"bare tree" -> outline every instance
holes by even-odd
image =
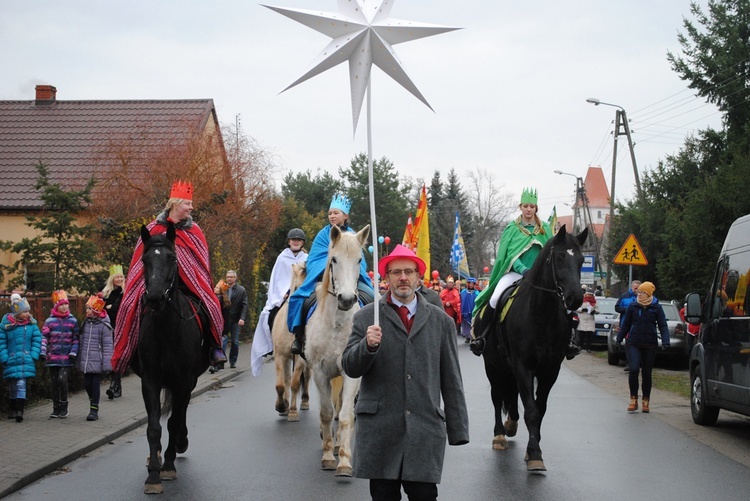
[[[468,172],[469,188],[467,189],[468,207],[474,218],[474,233],[471,248],[467,248],[469,263],[476,263],[477,269],[481,271],[486,266],[490,266],[497,253],[497,248],[502,231],[516,209],[512,194],[501,192],[503,185],[498,184],[493,174],[482,168]]]

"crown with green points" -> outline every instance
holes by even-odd
[[[118,275],[123,275],[123,269],[122,265],[114,265],[110,266],[109,271],[110,276]]]
[[[351,207],[351,200],[347,196],[340,193],[336,193],[333,197],[330,205],[329,210],[333,209],[337,209],[348,215]]]
[[[537,205],[538,196],[537,194],[537,190],[532,188],[524,188],[522,194],[520,204],[532,204]]]

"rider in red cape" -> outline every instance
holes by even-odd
[[[147,227],[151,235],[158,235],[166,232],[168,222],[174,223],[176,228],[175,249],[179,265],[180,278],[185,285],[195,296],[199,297],[210,318],[210,336],[206,336],[211,345],[211,364],[226,362],[226,358],[220,347],[223,318],[219,301],[213,290],[208,247],[204,234],[191,217],[193,188],[191,183],[178,182],[174,183],[166,209],[160,214]],[[123,374],[129,363],[138,341],[142,308],[140,300],[145,291],[144,268],[142,261],[143,243],[139,237],[132,258],[116,323],[114,353],[112,359],[113,370]],[[207,333],[206,325],[203,333]]]

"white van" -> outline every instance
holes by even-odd
[[[686,319],[689,323],[701,325],[699,337],[690,354],[691,402],[692,417],[697,424],[712,425],[716,423],[720,409],[726,409],[750,416],[750,295],[747,290],[750,279],[750,214],[736,220],[730,228],[716,265],[713,281],[703,305],[697,292],[686,296]]]

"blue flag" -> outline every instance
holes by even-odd
[[[463,237],[462,238],[459,216],[459,212],[456,210],[456,215],[454,231],[454,237],[450,257],[450,262],[453,272],[457,274],[459,278],[468,278],[470,275]]]

